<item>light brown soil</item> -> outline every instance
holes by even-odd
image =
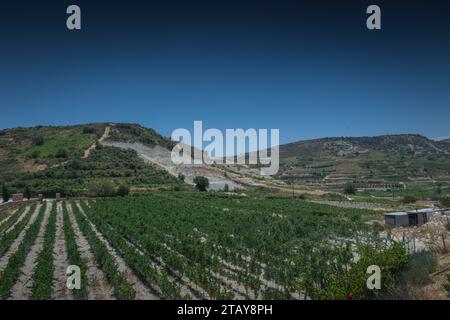
[[[77,223],[73,214],[71,205],[69,204],[67,207],[69,218],[71,222],[76,238],[76,242],[82,259],[86,261],[87,269],[87,276],[89,283],[89,299],[100,300],[114,300],[113,287],[108,283],[104,274],[97,266],[89,244],[87,240],[84,236],[79,228]]]
[[[47,165],[45,164],[35,164],[34,161],[27,161],[23,163],[23,167],[24,171],[33,173],[43,171],[47,169]]]
[[[43,218],[37,238],[35,242],[31,248],[22,267],[20,271],[20,275],[13,287],[11,291],[10,299],[15,300],[24,300],[30,298],[33,281],[32,277],[36,266],[36,260],[38,255],[41,251],[43,247],[45,228],[47,224],[51,209],[52,205],[52,202],[47,202],[46,210]]]
[[[185,276],[181,276],[176,270],[169,269],[168,279],[172,282],[176,282],[180,287],[180,291],[182,295],[189,294],[193,299],[210,298],[206,291],[199,287],[189,279]],[[154,268],[159,271],[163,268],[167,268],[166,264],[159,258],[154,258],[148,257],[148,263]],[[146,255],[145,254],[142,249],[136,244],[132,243],[127,239],[123,238],[126,243],[138,253],[142,256]],[[162,294],[161,289],[157,286],[153,284],[149,284],[158,294]]]
[[[96,148],[97,141],[96,140],[90,147],[84,151],[84,156],[83,154],[82,158],[86,158],[89,157],[90,153]],[[98,142],[102,143],[103,141],[109,137],[109,135],[111,127],[109,126],[108,125],[105,129],[104,133],[98,141]]]
[[[443,287],[444,284],[449,283],[448,278],[447,278],[450,274],[450,254],[445,254],[447,255],[440,256],[438,260],[438,271],[431,275],[431,282],[425,286],[420,288],[415,288],[411,289],[413,298],[424,300],[450,300],[450,294]]]
[[[32,214],[31,219],[30,219],[25,227],[14,241],[13,243],[3,257],[0,258],[0,272],[2,272],[6,267],[8,263],[9,259],[17,250],[22,241],[25,236],[26,232],[32,224],[36,219],[38,215],[41,205],[38,205],[35,210]],[[29,206],[27,209],[28,209],[29,212]]]
[[[64,233],[63,228],[63,224],[62,207],[61,203],[57,203],[56,229],[55,240],[53,253],[54,265],[53,283],[52,285],[53,289],[53,293],[52,298],[58,300],[69,300],[73,299],[72,291],[68,289],[66,284],[67,278],[66,271],[69,264],[67,253]]]
[[[5,234],[11,231],[18,223],[24,219],[24,218],[28,213],[30,209],[30,207],[27,207],[24,211],[19,217],[5,232]]]
[[[158,300],[159,298],[150,292],[149,288],[142,283],[134,274],[132,270],[128,267],[123,259],[119,255],[116,251],[105,238],[97,229],[95,225],[91,222],[90,222],[83,209],[78,202],[77,204],[78,208],[85,218],[88,220],[91,227],[97,236],[107,248],[110,254],[114,257],[115,261],[118,266],[118,271],[122,273],[130,284],[132,284],[133,288],[136,293],[136,300]]]

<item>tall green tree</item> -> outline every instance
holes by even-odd
[[[24,192],[24,197],[28,199],[29,201],[31,197],[31,192],[29,186],[26,186]]]
[[[354,184],[350,182],[349,182],[344,185],[344,190],[343,190],[345,194],[350,195],[352,195],[356,193],[356,189]]]
[[[129,194],[130,190],[130,188],[126,185],[121,185],[118,187],[117,194],[120,196],[127,196]]]
[[[446,197],[442,199],[441,200],[441,205],[446,208],[449,208],[450,206],[450,197]]]
[[[10,201],[9,200],[11,196],[10,192],[7,186],[5,185],[3,185],[2,188],[2,197],[4,202]]]
[[[42,135],[38,135],[32,138],[32,144],[35,146],[39,146],[44,144],[44,137]]]
[[[193,181],[195,183],[195,187],[200,191],[207,191],[207,189],[209,186],[209,181],[206,177],[200,176],[196,176]]]

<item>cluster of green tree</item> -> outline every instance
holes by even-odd
[[[153,166],[147,164],[139,157],[135,151],[109,147],[102,147],[99,145],[96,149],[92,151],[89,157],[84,159],[72,159],[61,165],[53,167],[43,171],[23,173],[17,175],[14,181],[7,184],[8,190],[14,192],[23,192],[35,196],[40,193],[47,197],[54,197],[55,193],[60,193],[64,196],[81,196],[91,194],[93,188],[97,189],[94,193],[106,194],[111,195],[117,191],[111,192],[111,190],[121,185],[144,187],[151,187],[155,186],[159,187],[166,186],[170,189],[177,188],[182,191],[187,185],[182,180],[172,176],[165,171]],[[106,189],[102,192],[98,192],[97,184],[103,184]],[[125,193],[122,187],[120,194]],[[95,186],[90,188],[91,184]]]
[[[450,197],[444,197],[446,198],[442,198],[441,201],[441,206],[445,208],[450,208]]]
[[[8,187],[4,184],[1,189],[2,194],[2,198],[3,202],[7,202],[9,201],[11,197],[11,193]],[[28,199],[28,201],[31,197],[31,191],[29,187],[27,186],[25,186],[23,192],[24,198]]]
[[[370,245],[361,245],[358,250],[360,256],[359,260],[348,269],[334,274],[330,273],[328,278],[323,281],[324,285],[320,288],[314,287],[310,287],[310,294],[313,299],[347,299],[350,294],[353,299],[369,299],[378,298],[395,288],[403,271],[407,268],[410,258],[401,242],[394,242],[390,247],[383,249]],[[368,272],[370,266],[376,266],[380,272],[379,288],[370,287],[367,285],[369,276]],[[375,278],[372,285],[376,284]]]
[[[196,176],[193,180],[194,183],[196,188],[200,191],[205,192],[203,191],[207,191],[207,189],[209,186],[209,181],[206,177],[200,176]]]
[[[120,185],[116,188],[111,182],[107,181],[99,181],[97,182],[92,182],[88,187],[88,195],[94,197],[103,197],[122,196],[126,196],[130,193],[130,188],[126,185]]]
[[[349,182],[345,184],[344,187],[343,192],[344,190],[344,194],[350,195],[354,195],[356,193],[356,189],[354,183]]]
[[[166,147],[172,149],[175,143],[169,139],[158,134],[157,132],[150,128],[144,128],[138,124],[134,124],[118,123],[111,128],[110,139],[116,141],[134,142],[138,142],[149,145],[158,145]]]

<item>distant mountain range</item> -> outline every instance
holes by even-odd
[[[118,123],[96,123],[71,126],[41,126],[0,130],[0,183],[5,183],[15,191],[20,191],[27,185],[37,192],[45,190],[50,194],[60,190],[82,193],[91,183],[108,180],[117,184],[127,184],[137,189],[185,188],[197,174],[207,176],[216,190],[228,185],[229,189],[266,184],[250,166],[246,168],[219,166],[175,166],[170,163],[170,151],[174,143],[153,130],[136,124]],[[362,185],[380,186],[393,185],[399,186],[427,182],[450,183],[450,139],[436,141],[418,134],[401,134],[370,137],[334,137],[294,142],[280,146],[280,171],[270,182],[276,183],[288,180],[320,187],[339,186],[348,181],[356,181]]]
[[[363,188],[386,190],[392,188],[416,188],[420,193],[428,188],[436,188],[436,185],[450,185],[450,139],[436,141],[417,134],[400,134],[398,135],[386,135],[371,137],[339,137],[318,139],[294,142],[280,146],[280,168],[278,178],[291,181],[313,185],[320,187],[339,188],[345,183],[354,182]]]
[[[282,145],[280,148],[280,157],[287,157],[297,156],[302,157],[332,157],[373,153],[380,153],[386,155],[421,156],[432,155],[445,155],[450,154],[450,139],[438,141],[432,140],[424,136],[415,134],[401,134],[397,135],[386,135],[371,137],[334,137],[300,141]]]

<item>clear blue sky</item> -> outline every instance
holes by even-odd
[[[82,31],[70,32],[65,27],[67,1],[5,1],[0,9],[0,128],[46,124],[56,125],[106,121],[139,123],[166,135],[179,127],[192,128],[194,120],[203,120],[205,127],[226,128],[279,128],[281,142],[328,136],[356,136],[401,133],[420,133],[430,137],[450,136],[450,34],[449,5],[443,2],[411,1],[376,1],[382,8],[382,31],[370,32],[365,27],[367,1],[273,1],[129,1],[75,1],[82,9]]]

